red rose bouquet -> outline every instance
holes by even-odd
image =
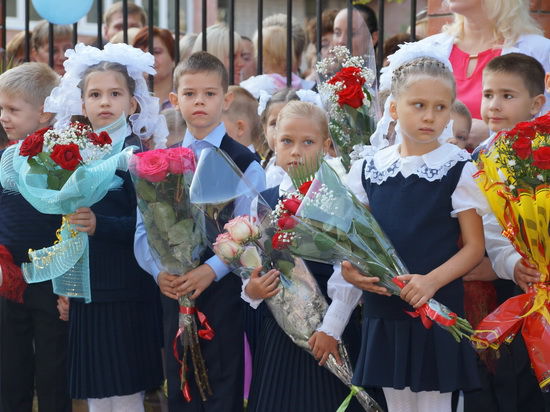
[[[331,49],[329,56],[317,63],[316,69],[321,81],[318,88],[321,96],[326,105],[329,116],[329,127],[333,141],[342,159],[343,165],[349,170],[351,162],[355,160],[356,154],[361,152],[365,146],[370,144],[370,136],[374,132],[376,124],[376,106],[374,95],[375,72],[366,67],[365,60],[361,57],[351,56],[348,49],[342,46],[337,46]]]
[[[302,259],[294,257],[286,250],[278,250],[272,247],[271,239],[277,229],[272,220],[272,209],[247,181],[232,160],[219,149],[210,148],[203,150],[191,189],[191,199],[203,212],[209,224],[205,225],[208,242],[214,253],[230,267],[232,271],[244,280],[249,279],[251,272],[261,265],[265,270],[276,269],[280,272],[280,286],[277,294],[269,298],[265,302],[279,326],[296,345],[311,354],[308,341],[321,323],[328,307],[327,303],[315,279]],[[343,363],[339,364],[331,354],[324,366],[345,384],[351,387],[352,367],[345,345],[341,343],[338,348]],[[353,393],[365,410],[374,412],[381,410],[374,400],[361,388],[355,388]]]
[[[138,206],[146,230],[149,247],[160,266],[169,273],[182,275],[199,265],[201,256],[205,249],[202,235],[203,217],[190,203],[189,190],[196,166],[194,153],[189,148],[158,149],[135,154],[130,161],[130,170],[138,198]],[[181,387],[183,395],[187,401],[191,401],[190,386],[186,375],[187,369],[187,357],[191,356],[196,382],[203,400],[207,401],[207,396],[212,394],[203,357],[200,348],[199,337],[209,340],[213,338],[214,334],[205,317],[195,306],[195,302],[187,295],[179,298],[179,329],[173,343],[174,356],[181,364]],[[184,350],[181,357],[178,352],[178,339],[180,339]],[[203,329],[197,330],[197,317]]]
[[[524,260],[535,266],[541,275],[541,282],[531,285],[526,293],[509,299],[479,323],[473,339],[479,348],[497,348],[503,343],[509,343],[520,330],[525,341],[533,368],[542,390],[550,390],[550,295],[550,216],[548,212],[550,208],[550,114],[531,121],[517,124],[515,128],[498,134],[488,149],[480,154],[478,162],[478,183],[485,195],[492,210],[503,229],[503,235],[507,237]]]
[[[324,160],[320,165],[298,165],[290,171],[295,186],[300,190],[281,200],[275,210],[273,220],[277,222],[279,230],[272,238],[273,249],[288,249],[293,255],[322,263],[337,264],[345,260],[349,261],[367,276],[380,277],[380,285],[386,287],[391,294],[398,295],[404,285],[395,277],[410,273],[397,255],[395,249],[370,212],[341,182],[338,175]],[[445,329],[459,342],[463,337],[468,338],[473,331],[468,322],[434,299],[430,299],[426,304],[415,310],[411,306],[410,316],[419,318],[427,329],[434,323]]]
[[[21,142],[6,149],[0,162],[0,181],[4,189],[18,191],[35,208],[40,212],[46,214],[64,215],[61,227],[56,234],[58,240],[53,246],[35,251],[29,251],[30,263],[23,263],[22,269],[26,281],[30,283],[52,280],[55,294],[73,297],[83,297],[87,302],[91,300],[88,257],[88,235],[75,229],[68,221],[65,216],[82,207],[90,207],[102,199],[109,190],[121,187],[122,179],[116,175],[116,170],[127,170],[127,163],[132,151],[131,147],[121,151],[124,138],[113,148],[110,135],[105,131],[95,134],[89,126],[79,123],[71,123],[67,128],[61,129],[44,128],[30,135]],[[113,133],[126,133],[126,125],[124,121],[117,129],[111,128]]]

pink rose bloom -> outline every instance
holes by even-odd
[[[188,172],[195,172],[195,157],[193,151],[190,149],[182,147],[177,148],[167,149],[165,151],[166,155],[169,165],[169,172],[173,174],[184,174]]]
[[[251,239],[256,237],[259,233],[257,226],[252,223],[250,217],[246,215],[242,215],[244,216],[239,216],[233,219],[226,224],[225,224],[224,228],[229,234],[233,240],[239,243],[245,243]]]
[[[153,182],[160,182],[166,179],[169,169],[169,164],[165,153],[161,150],[154,150],[136,154],[137,160],[135,167],[136,174],[141,178]]]
[[[242,247],[238,243],[234,241],[228,233],[221,233],[216,239],[216,241],[213,245],[213,249],[214,253],[226,263],[230,263],[240,256],[242,252]]]

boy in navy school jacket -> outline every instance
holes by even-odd
[[[200,339],[201,349],[207,366],[209,381],[214,395],[203,403],[195,384],[192,369],[187,372],[191,390],[192,402],[185,402],[180,389],[179,365],[170,350],[166,352],[165,362],[168,385],[169,411],[226,412],[241,412],[243,408],[243,329],[240,297],[241,281],[235,276],[226,276],[230,270],[210,251],[203,256],[201,265],[185,274],[171,274],[161,270],[148,249],[146,234],[142,222],[138,217],[135,245],[136,258],[142,267],[155,277],[162,293],[164,333],[165,348],[170,348],[177,331],[179,310],[178,297],[191,292],[198,309],[204,313],[215,331],[215,337],[210,341]],[[243,173],[259,192],[265,188],[265,175],[260,165],[249,150],[229,137],[221,120],[223,111],[230,103],[231,96],[227,95],[228,83],[227,71],[220,60],[206,52],[196,52],[188,60],[179,64],[174,71],[174,82],[176,93],[170,93],[171,103],[179,109],[187,125],[187,129],[182,146],[191,148],[198,158],[203,148],[218,147],[229,155]]]

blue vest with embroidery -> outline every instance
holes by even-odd
[[[452,206],[451,197],[458,183],[466,161],[459,161],[439,180],[429,181],[414,174],[406,178],[400,172],[394,177],[389,177],[380,184],[371,182],[365,175],[365,171],[376,174],[372,158],[364,161],[361,179],[368,198],[371,212],[393,244],[396,250],[411,274],[425,275],[448,260],[459,250],[458,245],[460,230],[458,219],[451,217]],[[365,316],[392,319],[411,319],[403,312],[412,308],[397,296],[388,297],[372,293],[365,292]],[[463,290],[462,279],[459,278],[440,289],[433,297],[445,304],[460,315],[463,311]]]

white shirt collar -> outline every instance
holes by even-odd
[[[208,134],[205,138],[201,139],[196,139],[190,132],[188,128],[186,132],[182,144],[183,147],[188,147],[197,142],[206,142],[211,145],[219,148],[221,144],[222,140],[226,133],[224,122],[220,122],[220,124]]]
[[[399,150],[399,145],[393,145],[385,148],[375,153],[373,157],[374,164],[377,170],[381,171],[385,170],[399,160],[404,163],[414,163],[420,166],[425,165],[431,169],[435,169],[439,168],[450,160],[456,159],[459,154],[463,155],[468,153],[454,144],[444,143],[432,151],[420,156],[413,156],[401,157]]]

